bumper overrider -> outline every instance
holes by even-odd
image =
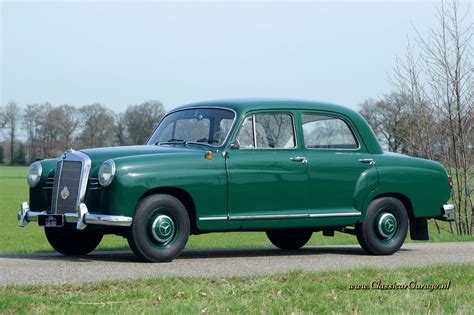
[[[450,222],[451,222],[455,220],[454,215],[455,210],[456,212],[456,206],[453,204],[446,204],[442,206],[441,212],[441,216],[436,217],[434,218],[441,221]]]
[[[132,225],[132,218],[127,216],[106,215],[94,213],[89,213],[87,206],[82,202],[77,208],[76,213],[64,213],[64,222],[69,223],[76,223],[76,228],[79,230],[83,230],[89,225],[101,225],[105,226],[128,227]],[[40,216],[47,216],[50,214],[46,211],[31,211],[27,202],[23,202],[17,216],[21,227],[27,226],[29,222],[37,222]]]
[[[453,204],[446,204],[444,205],[443,206],[443,214],[447,214],[448,215],[455,212],[456,208],[457,207]]]

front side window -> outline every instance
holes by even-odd
[[[239,142],[241,148],[293,148],[296,146],[292,115],[287,114],[273,113],[264,113],[260,114],[257,114],[247,117],[240,130],[237,139]]]
[[[307,148],[339,149],[357,149],[358,145],[357,141],[349,126],[342,120],[338,118],[329,116],[314,114],[302,114],[302,124],[305,144]]]
[[[235,115],[231,110],[208,108],[200,108],[198,109],[186,109],[174,112],[166,116],[161,122],[148,142],[148,145],[184,142],[195,142],[208,144],[216,146],[222,145],[226,138],[230,130]]]
[[[253,129],[253,116],[246,118],[240,130],[239,135],[237,139],[241,148],[255,148],[254,136]]]

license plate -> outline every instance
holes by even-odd
[[[56,214],[56,215],[50,214],[52,215],[39,215],[38,218],[38,224],[39,226],[52,227],[60,227],[64,226],[64,217],[65,216]]]

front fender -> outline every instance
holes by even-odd
[[[149,191],[161,188],[176,188],[186,191],[193,199],[197,212],[201,215],[219,215],[227,211],[227,179],[225,169],[225,158],[220,154],[215,153],[211,160],[206,160],[202,152],[189,152],[191,153],[167,154],[166,156],[146,155],[121,158],[114,159],[116,166],[116,174],[111,186],[103,188],[102,197],[103,205],[111,214],[133,216],[138,201]]]
[[[48,201],[48,190],[43,189],[50,173],[55,171],[57,163],[60,159],[48,159],[40,161],[43,171],[41,176],[40,181],[37,186],[29,189],[29,206],[32,211],[44,211],[49,208]]]

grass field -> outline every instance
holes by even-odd
[[[296,272],[269,276],[228,278],[190,278],[176,277],[131,281],[117,281],[94,284],[34,286],[23,287],[15,286],[0,288],[0,313],[83,313],[148,314],[163,313],[167,314],[230,313],[275,313],[293,314],[308,313],[337,313],[356,314],[360,313],[419,314],[472,314],[472,284],[474,280],[473,264],[445,265],[427,268],[409,268],[392,270],[368,269],[318,273]],[[420,285],[442,285],[451,282],[448,290],[352,290],[349,286],[362,285],[372,286],[377,280],[386,285],[410,285],[413,281]]]
[[[367,269],[319,273],[311,273],[299,271],[271,276],[219,278],[168,277],[144,280],[103,282],[94,284],[80,284],[17,286],[0,287],[0,313],[168,313],[244,313],[250,310],[254,313],[424,313],[438,314],[449,313],[467,314],[472,313],[472,283],[474,279],[473,264],[451,266],[447,265],[432,267],[389,270]],[[32,224],[26,228],[19,228],[16,215],[20,202],[28,199],[28,188],[25,180],[26,168],[0,167],[0,214],[3,220],[0,229],[0,254],[52,251],[41,229]],[[188,248],[207,248],[268,247],[272,246],[263,233],[217,233],[190,237]],[[385,284],[396,284],[408,285],[413,281],[425,285],[444,284],[451,280],[450,290],[350,290],[349,285],[369,285],[378,280]],[[355,237],[339,233],[334,237],[325,237],[316,232],[309,245],[356,244]],[[126,240],[115,236],[107,236],[98,249],[104,250],[128,248]],[[473,241],[473,237],[458,237],[445,233],[437,234],[430,225],[432,241]]]
[[[27,167],[12,167],[0,166],[0,216],[2,220],[0,227],[0,254],[13,253],[25,253],[51,251],[52,249],[47,242],[42,229],[37,227],[34,223],[25,228],[19,228],[16,216],[20,203],[28,199],[28,188],[25,177],[27,171]],[[191,236],[187,248],[227,248],[250,247],[272,247],[271,243],[267,239],[265,233],[219,233]],[[319,233],[315,233],[309,244],[313,246],[320,245],[353,244],[358,244],[354,236],[338,233],[333,237],[324,237]],[[117,236],[106,236],[99,247],[99,250],[121,249],[128,248],[126,240]],[[431,222],[430,229],[431,241],[473,241],[474,237],[466,237],[454,236],[448,233],[437,233]],[[446,223],[440,222],[443,229],[447,231]]]

